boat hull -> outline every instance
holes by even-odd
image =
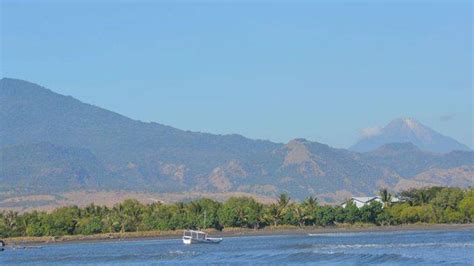
[[[197,239],[193,238],[183,237],[183,243],[187,245],[194,244],[217,244],[219,243],[224,239],[220,238],[213,238]]]

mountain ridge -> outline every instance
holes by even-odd
[[[472,185],[468,177],[473,176],[474,153],[470,151],[439,154],[424,151],[411,144],[403,143],[386,145],[373,152],[359,153],[344,149],[337,149],[324,144],[296,138],[285,144],[262,140],[253,140],[237,134],[220,135],[182,130],[152,122],[148,123],[134,120],[99,107],[84,103],[69,96],[63,96],[35,84],[12,79],[1,79],[0,84],[0,149],[2,167],[0,167],[0,200],[14,193],[26,194],[63,193],[80,190],[131,191],[147,193],[183,193],[187,192],[218,193],[246,193],[271,197],[281,192],[289,192],[296,200],[311,195],[320,195],[323,200],[328,202],[340,200],[341,196],[374,194],[380,187],[396,188],[408,184],[451,184]],[[49,185],[39,187],[42,181]]]

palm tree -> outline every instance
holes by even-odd
[[[203,209],[200,203],[199,205],[199,202],[193,201],[191,202],[189,203],[191,204],[188,204],[189,211],[193,214],[197,216],[203,211]]]
[[[116,204],[118,205],[114,206],[112,210],[114,214],[115,218],[120,224],[120,232],[123,233],[125,232],[125,227],[126,223],[125,218],[125,209],[123,205],[124,204]]]
[[[100,208],[99,206],[95,206],[94,203],[92,203],[90,204],[84,208],[82,212],[83,212],[82,215],[87,217],[91,217],[99,214]]]
[[[379,192],[379,195],[384,205],[384,207],[386,207],[390,205],[392,196],[388,191],[386,188],[382,188]]]
[[[17,226],[18,216],[18,212],[17,212],[10,210],[4,214],[4,224],[11,230],[9,231],[13,231],[15,230]]]
[[[186,212],[185,211],[186,206],[183,202],[179,202],[175,204],[176,208],[178,213],[182,214]]]
[[[423,205],[429,203],[430,198],[428,192],[422,189],[418,191],[418,197],[417,197],[420,204]]]
[[[279,207],[282,213],[284,211],[289,204],[291,198],[285,193],[281,193],[279,197],[278,198],[277,202]]]
[[[295,216],[299,226],[302,227],[305,223],[307,216],[304,209],[301,205],[297,204],[293,204],[291,207],[292,211]]]
[[[125,220],[128,228],[135,231],[137,230],[139,225],[141,221],[142,213],[142,205],[137,200],[133,199],[127,199],[120,205],[123,205],[124,211]]]
[[[265,215],[265,221],[266,219],[269,223],[273,223],[274,226],[277,226],[280,220],[280,209],[278,205],[274,203],[273,203],[269,205],[267,211]]]
[[[238,206],[235,210],[237,219],[238,219],[237,223],[242,227],[246,224],[246,215],[245,210],[241,207],[243,206]]]
[[[309,208],[316,208],[318,204],[317,199],[316,197],[311,196],[307,198],[306,198],[304,202],[303,201],[303,205]]]
[[[286,210],[290,202],[290,198],[287,193],[283,193],[279,195],[276,205],[275,203],[270,204],[268,211],[269,220],[273,221],[274,226],[277,226],[280,221],[281,221],[283,217],[282,217]]]
[[[302,204],[303,209],[306,215],[306,221],[312,224],[314,224],[315,217],[314,216],[316,210],[318,206],[317,198],[311,196],[306,199],[305,200]]]

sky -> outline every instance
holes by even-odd
[[[399,117],[412,117],[441,133],[473,147],[473,100],[472,3],[467,1],[228,1],[23,1],[1,0],[1,76],[28,80],[55,91],[145,122],[153,121],[182,129],[220,134],[238,133],[251,138],[265,139],[283,143],[295,138],[304,138],[342,148],[352,145],[364,134]]]

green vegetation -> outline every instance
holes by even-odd
[[[157,203],[145,205],[135,200],[129,199],[111,208],[93,205],[82,208],[75,206],[59,208],[49,213],[35,211],[21,214],[12,211],[0,212],[0,237],[29,236],[56,236],[82,234],[87,235],[102,233],[127,232],[158,230],[172,230],[188,228],[214,228],[220,230],[226,227],[236,227],[258,229],[267,226],[289,225],[302,226],[328,226],[340,224],[369,223],[379,225],[390,225],[414,223],[472,223],[474,219],[474,189],[434,187],[423,189],[414,189],[402,192],[398,196],[403,200],[399,203],[391,203],[391,194],[386,190],[381,190],[380,195],[384,203],[374,202],[359,209],[350,201],[344,209],[340,206],[325,206],[319,205],[316,198],[310,197],[301,203],[293,202],[287,194],[280,195],[276,203],[266,205],[248,197],[233,197],[223,203],[204,198],[184,203],[167,204]]]

